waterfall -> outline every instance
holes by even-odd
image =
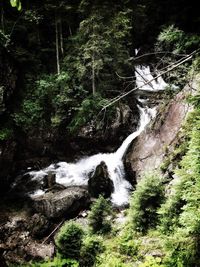
[[[127,204],[129,201],[129,197],[131,185],[125,178],[125,173],[123,161],[123,157],[127,150],[131,142],[144,130],[146,126],[150,121],[156,114],[156,108],[149,108],[143,104],[137,106],[140,112],[140,120],[138,129],[127,137],[117,151],[113,153],[100,153],[92,156],[86,157],[82,159],[75,163],[60,162],[56,164],[52,164],[48,167],[42,170],[29,172],[33,179],[41,179],[50,172],[55,173],[56,177],[56,182],[62,184],[66,186],[70,186],[75,185],[79,186],[88,184],[88,177],[91,172],[95,171],[96,167],[103,161],[106,163],[110,177],[113,182],[114,187],[114,191],[111,196],[111,200],[114,205],[121,206]],[[136,68],[136,82],[137,86],[143,86],[146,80],[151,80],[153,77],[150,72],[150,68],[141,66]],[[162,90],[166,87],[166,83],[161,79],[158,80],[151,83],[151,85],[141,87],[141,90],[149,90],[153,91]],[[45,193],[40,190],[34,193],[34,196]],[[142,101],[138,98],[138,102],[142,103]],[[145,79],[142,79],[143,76]]]
[[[67,186],[77,185],[75,186],[87,185],[89,173],[93,172],[99,164],[103,161],[106,163],[110,177],[113,182],[114,187],[114,191],[111,196],[111,200],[114,205],[120,206],[128,203],[129,199],[129,192],[131,188],[131,184],[126,180],[124,179],[125,173],[123,161],[122,159],[127,149],[132,141],[142,132],[153,116],[155,116],[155,109],[146,108],[142,108],[138,106],[140,113],[140,122],[138,130],[127,137],[117,151],[113,153],[101,153],[91,156],[82,159],[75,163],[60,162],[56,164],[52,164],[48,167],[42,170],[29,172],[33,179],[41,179],[50,172],[56,173],[56,182]],[[34,196],[41,194],[43,193],[40,189]]]
[[[150,67],[148,66],[137,66],[135,69],[136,84],[140,89],[141,90],[150,91],[154,91],[154,92],[162,90],[164,90],[168,85],[163,79],[161,76],[159,77],[155,80],[152,74],[151,75]],[[149,84],[145,84],[149,81],[151,81]],[[158,72],[157,75],[159,74]]]

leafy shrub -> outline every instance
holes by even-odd
[[[192,35],[187,34],[183,31],[177,28],[173,25],[170,25],[162,30],[158,37],[158,43],[163,46],[164,50],[168,51],[172,51],[176,53],[179,53],[184,52],[188,49],[195,48],[193,47],[198,47],[200,42],[200,39],[198,35],[190,34]]]
[[[195,239],[186,236],[184,232],[185,231],[177,231],[177,233],[173,236],[169,236],[171,237],[167,238],[166,245],[167,254],[164,260],[164,264],[165,263],[167,267],[190,267],[199,266],[200,262],[199,260],[198,249],[198,245]]]
[[[180,226],[179,219],[179,217],[182,211],[183,206],[186,204],[185,199],[184,201],[182,193],[184,190],[184,182],[180,181],[179,182],[171,188],[171,193],[169,194],[167,199],[165,203],[163,203],[158,211],[160,223],[159,228],[163,233],[166,233],[173,232],[176,227]]]
[[[152,256],[146,256],[145,260],[146,261],[138,266],[139,267],[166,267],[162,264],[161,263],[161,258],[155,258]]]
[[[88,267],[93,266],[96,260],[96,258],[99,253],[103,252],[104,248],[103,245],[102,240],[100,237],[94,236],[88,236],[83,240],[83,244],[81,249],[80,266],[84,267]]]
[[[82,229],[77,223],[71,222],[66,222],[61,228],[55,240],[58,251],[63,257],[73,259],[79,259],[80,255],[80,252],[82,244],[83,235],[84,233]]]
[[[39,103],[38,99],[25,99],[23,103],[22,102],[21,111],[19,112],[14,114],[13,117],[14,121],[17,126],[23,128],[21,129],[27,130],[31,128],[40,123],[42,126],[42,108]]]
[[[27,76],[26,90],[24,90],[22,97],[22,101],[21,105],[17,111],[13,115],[14,120],[17,126],[21,128],[22,130],[27,131],[34,128],[36,126],[42,128],[49,126],[58,127],[62,121],[71,116],[73,112],[73,109],[76,109],[79,103],[75,100],[77,95],[71,91],[70,86],[70,78],[67,72],[61,72],[60,75],[55,75],[51,74],[47,75],[42,74],[38,80],[34,80],[32,76],[29,80]]]
[[[119,254],[115,253],[108,252],[110,253],[106,255],[103,255],[100,259],[100,263],[96,266],[101,267],[131,267],[134,265],[127,263],[125,263]]]
[[[200,38],[198,35],[185,33],[185,32],[179,29],[173,25],[171,25],[164,28],[160,33],[157,39],[157,44],[156,42],[155,48],[156,52],[162,52],[166,52],[165,56],[162,57],[162,63],[159,68],[164,68],[171,64],[176,64],[177,61],[180,60],[180,56],[182,56],[187,53],[190,53],[195,50],[199,48],[200,42]],[[176,68],[165,75],[164,79],[170,84],[176,85],[175,89],[176,88],[182,89],[187,82],[189,78],[188,71],[191,67],[191,63],[186,62],[180,65]],[[157,57],[160,62],[160,57],[159,53],[158,53]]]
[[[161,179],[157,176],[153,174],[149,174],[148,176],[143,177],[141,181],[138,184],[134,193],[133,194],[131,201],[130,208],[130,221],[133,229],[140,232],[145,232],[151,227],[155,227],[156,224],[158,220],[157,211],[161,204],[163,200],[164,196],[164,188]]]
[[[127,231],[122,234],[122,237],[121,235],[118,242],[118,246],[120,254],[129,256],[133,257],[134,256],[138,253],[139,247],[139,243],[132,239],[134,238],[134,237],[131,230],[128,233]]]
[[[64,259],[60,257],[56,257],[52,260],[54,261],[49,261],[42,263],[34,263],[30,265],[27,266],[36,267],[78,267],[79,265],[77,261],[69,259]]]
[[[11,137],[12,137],[13,134],[12,129],[6,128],[2,128],[4,129],[0,129],[0,141],[3,141],[9,139]]]
[[[93,123],[93,127],[94,126],[96,130],[100,125],[100,123],[101,119],[96,117],[97,115],[106,104],[108,104],[108,100],[103,98],[98,94],[94,96],[86,97],[82,102],[77,109],[77,111],[69,126],[68,127],[71,133],[75,133],[81,127],[87,124],[88,122]],[[110,119],[113,110],[112,106],[111,108],[106,114],[106,118],[103,113],[104,118],[103,119],[103,120]]]
[[[98,233],[100,234],[109,232],[111,229],[111,222],[108,217],[110,214],[111,216],[111,206],[108,200],[107,200],[102,196],[100,196],[92,206],[89,215],[88,220],[89,218],[89,224],[91,228],[92,233]]]

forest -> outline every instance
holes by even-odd
[[[200,17],[197,1],[146,0],[0,0],[0,215],[0,266],[72,267],[200,267]]]

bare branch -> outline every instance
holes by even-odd
[[[112,101],[101,109],[104,110],[118,101],[128,95],[134,91],[135,91],[146,85],[150,84],[153,81],[165,74],[171,71],[176,68],[180,65],[190,60],[193,56],[193,55],[197,53],[200,49],[194,51],[193,52],[185,57],[170,65],[164,68],[167,68],[167,70],[162,72],[154,78],[144,83],[142,86],[136,87],[123,94],[112,99]]]

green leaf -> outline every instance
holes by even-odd
[[[10,0],[10,3],[12,7],[16,7],[19,12],[22,8],[21,1],[19,0]]]

